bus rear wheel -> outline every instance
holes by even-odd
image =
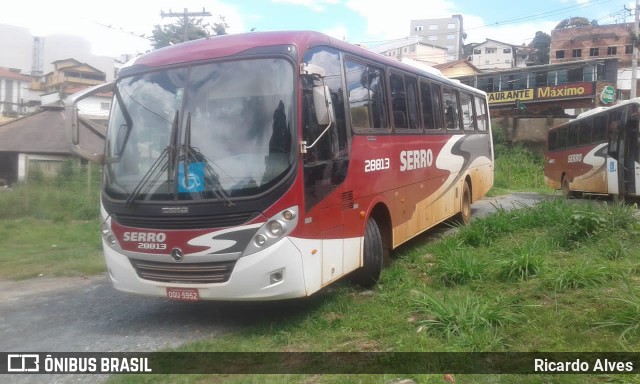
[[[376,284],[379,278],[383,267],[384,256],[382,239],[379,228],[376,222],[373,218],[369,218],[365,229],[363,251],[363,266],[351,274],[350,280],[363,287],[369,288]]]
[[[461,210],[457,216],[457,221],[465,225],[469,224],[471,220],[471,190],[467,181],[465,181],[463,187],[461,199]]]

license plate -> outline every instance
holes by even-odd
[[[185,301],[200,301],[199,293],[198,289],[194,288],[171,288],[167,287],[166,290],[167,294],[167,298],[172,300]]]

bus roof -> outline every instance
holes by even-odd
[[[254,32],[222,35],[190,41],[159,49],[142,55],[134,59],[122,68],[124,74],[135,68],[150,68],[211,59],[229,57],[257,47],[283,45],[290,44],[296,46],[301,54],[311,47],[323,45],[332,46],[343,51],[389,66],[447,83],[455,87],[461,87],[477,93],[485,94],[485,92],[438,75],[432,70],[428,70],[420,66],[401,62],[371,51],[359,46],[336,39],[322,33],[313,31],[272,31],[270,32]]]
[[[614,105],[603,107],[597,107],[579,114],[574,118],[567,121],[559,124],[549,129],[550,130],[554,130],[562,127],[576,122],[589,117],[604,113],[611,110],[631,104],[636,104],[640,105],[640,96],[632,99],[620,101]]]

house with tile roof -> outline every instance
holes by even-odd
[[[65,123],[65,112],[62,106],[54,105],[42,107],[41,111],[32,115],[16,119],[7,123],[0,125],[0,185],[9,185],[26,180],[30,169],[37,167],[46,174],[54,175],[64,161],[71,158],[79,160],[78,155],[71,144]],[[96,155],[104,154],[104,139],[86,126],[81,124],[80,131],[84,149]]]

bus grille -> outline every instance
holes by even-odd
[[[130,259],[132,264],[140,278],[153,281],[171,283],[187,283],[191,284],[222,283],[228,281],[237,260],[217,262],[189,263],[174,263],[156,262],[134,259]]]
[[[234,226],[243,224],[258,216],[260,213],[251,212],[246,213],[230,214],[216,216],[193,216],[177,217],[141,216],[113,215],[112,218],[120,224],[129,227],[155,229],[196,229],[219,228]]]

